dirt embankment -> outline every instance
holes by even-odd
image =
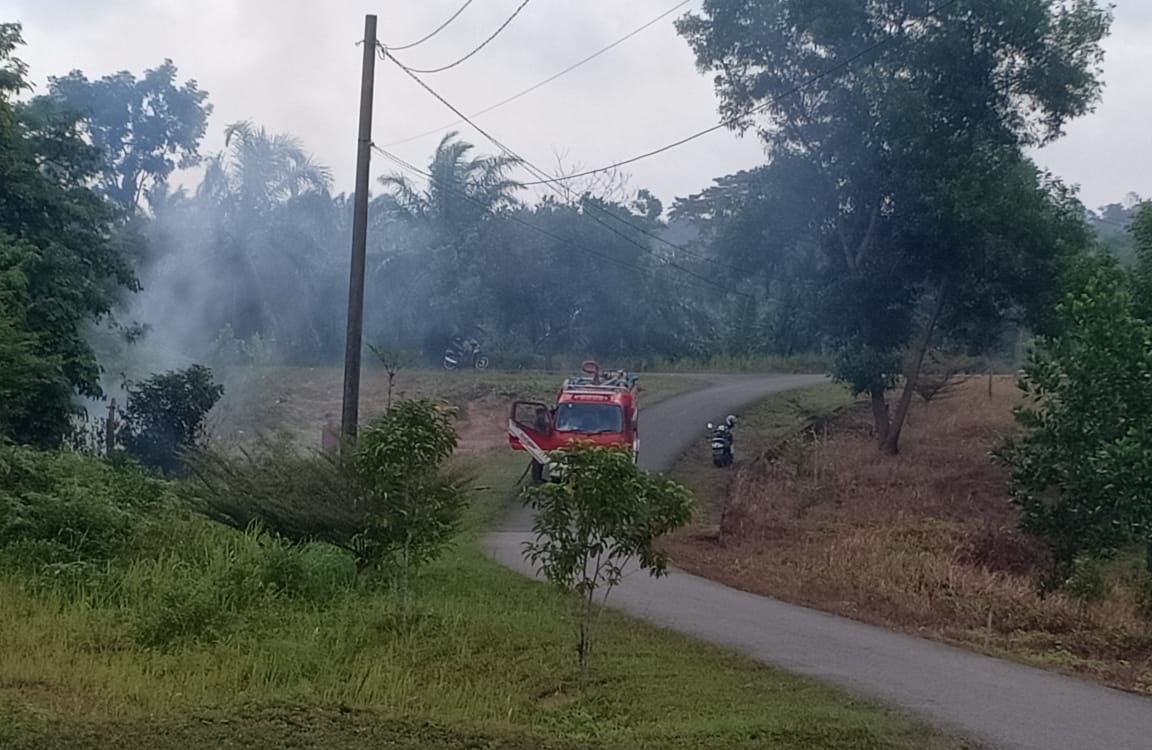
[[[1061,593],[1041,597],[1034,582],[1046,563],[1043,550],[1016,530],[1016,513],[1008,500],[1008,470],[994,463],[990,453],[1015,426],[1011,411],[1020,397],[1010,378],[997,378],[990,392],[986,378],[976,378],[926,404],[918,399],[911,412],[899,457],[881,456],[874,443],[867,410],[855,408],[827,425],[783,446],[758,446],[757,458],[743,462],[734,473],[693,471],[691,456],[681,468],[694,481],[712,483],[703,494],[724,499],[719,524],[685,530],[666,542],[677,566],[736,587],[875,623],[1022,659],[1050,668],[1086,675],[1118,687],[1152,693],[1152,625],[1141,615],[1138,600],[1140,561],[1124,559],[1088,568]]]

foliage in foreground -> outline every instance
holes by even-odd
[[[267,443],[234,456],[204,452],[193,461],[198,505],[207,516],[240,529],[255,524],[295,543],[320,541],[353,554],[360,572],[381,575],[398,572],[397,582],[405,586],[409,575],[441,554],[446,544],[459,532],[469,496],[468,478],[444,467],[457,444],[451,409],[428,400],[403,400],[393,405],[383,416],[365,427],[343,457],[300,451],[287,444]]]
[[[688,490],[675,482],[648,474],[637,466],[630,451],[622,448],[579,444],[553,452],[553,459],[564,467],[560,483],[546,483],[525,488],[523,499],[535,513],[533,528],[537,538],[526,546],[525,556],[539,568],[548,581],[576,593],[580,599],[578,658],[582,666],[587,663],[592,642],[596,592],[603,589],[602,605],[632,562],[655,577],[665,574],[668,554],[654,546],[657,539],[691,521],[695,501]]]
[[[28,750],[118,748],[201,750],[229,742],[254,746],[300,746],[366,750],[383,746],[463,748],[469,747],[687,750],[714,744],[735,750],[771,747],[799,750],[869,747],[906,750],[936,747],[928,733],[891,714],[802,679],[750,663],[728,653],[605,611],[599,625],[595,679],[582,679],[569,655],[572,599],[486,560],[474,542],[456,546],[426,568],[406,610],[398,611],[396,598],[357,585],[353,556],[326,544],[298,545],[260,531],[241,532],[202,518],[164,509],[162,505],[131,514],[138,522],[113,558],[88,566],[84,575],[58,576],[50,566],[0,569],[0,745]],[[502,507],[522,465],[511,456],[490,459],[480,506]],[[92,472],[125,471],[93,456],[69,456]],[[68,473],[82,496],[92,488],[82,473]]]
[[[50,570],[58,573],[70,568],[100,566],[110,562],[129,549],[142,515],[166,504],[171,498],[165,484],[130,466],[115,467],[100,459],[64,452],[49,453],[21,447],[0,445],[0,567],[18,567],[25,570]]]
[[[1104,556],[1132,543],[1148,545],[1152,566],[1152,326],[1137,316],[1127,277],[1111,263],[1102,260],[1085,264],[1058,312],[1062,323],[1061,334],[1038,341],[1038,348],[1025,367],[1020,385],[1030,400],[1015,413],[1025,435],[1008,441],[996,455],[1012,468],[1013,502],[1021,509],[1021,528],[1045,541],[1057,565],[1056,573],[1064,578],[1079,555]]]
[[[0,23],[0,349],[6,356],[0,369],[0,393],[6,401],[0,409],[0,434],[15,441],[44,447],[55,446],[68,434],[74,395],[100,396],[100,373],[95,354],[83,335],[82,327],[107,317],[121,292],[138,286],[121,244],[113,238],[119,216],[114,206],[89,188],[101,171],[101,155],[81,138],[78,113],[48,111],[16,101],[28,86],[26,65],[14,55],[23,43],[20,24]]]
[[[251,747],[293,746],[369,750],[409,735],[385,731],[400,718],[422,728],[413,747],[439,747],[429,720],[442,728],[444,748],[501,747],[518,750],[541,747],[682,750],[699,748],[825,750],[852,748],[919,750],[933,746],[925,733],[899,718],[809,681],[754,664],[729,653],[606,611],[600,623],[595,679],[582,681],[570,656],[569,598],[498,566],[470,544],[455,549],[429,567],[411,605],[412,617],[399,618],[393,601],[371,590],[354,590],[327,600],[265,595],[219,619],[219,631],[175,637],[159,648],[130,636],[140,621],[176,629],[175,609],[153,619],[154,599],[81,599],[20,591],[11,579],[0,578],[0,594],[10,606],[0,609],[0,636],[7,656],[0,664],[0,745],[40,749],[124,747],[200,750],[246,739]],[[208,540],[176,527],[169,538],[175,556],[185,548],[208,548]],[[249,549],[236,531],[208,525],[221,563],[226,560],[226,537]],[[27,723],[4,723],[5,706],[30,706]],[[35,683],[44,689],[20,692],[2,686]],[[455,742],[457,736],[491,744]],[[72,698],[55,703],[57,691]]]

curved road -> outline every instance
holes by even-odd
[[[834,684],[856,694],[898,706],[933,723],[995,747],[1014,750],[1149,750],[1152,746],[1152,701],[1089,683],[1022,666],[732,589],[674,570],[668,577],[628,576],[613,596],[612,606],[640,618],[736,650],[758,660]],[[665,401],[641,412],[641,465],[650,470],[666,470],[703,433],[702,425],[770,394],[823,380],[812,376],[719,376],[711,387]],[[521,558],[522,543],[530,537],[530,519],[519,511],[485,541],[490,554],[505,565],[531,576],[534,572]]]

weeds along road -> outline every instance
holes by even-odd
[[[984,656],[733,589],[674,570],[667,578],[653,579],[644,574],[629,574],[612,596],[610,605],[631,615],[733,649],[758,660],[837,685],[857,695],[900,707],[937,725],[998,748],[1026,750],[1149,750],[1152,746],[1152,700]],[[705,424],[770,394],[824,380],[813,376],[715,376],[711,387],[664,401],[646,410],[641,406],[641,465],[650,470],[666,470],[694,441],[703,440]],[[517,508],[501,528],[486,538],[487,552],[503,564],[530,576],[534,573],[521,556],[524,542],[530,539],[531,518]]]

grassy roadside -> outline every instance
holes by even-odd
[[[882,748],[954,750],[967,745],[936,734],[891,711],[611,612],[605,612],[594,667],[584,675],[576,669],[570,599],[488,561],[477,543],[484,527],[507,506],[524,457],[504,451],[458,459],[477,473],[482,489],[471,511],[469,530],[448,554],[425,573],[406,611],[387,593],[352,590],[335,598],[301,602],[274,597],[237,615],[203,637],[147,647],[133,640],[134,623],[149,616],[145,605],[122,595],[80,596],[66,588],[35,589],[13,574],[0,577],[0,745],[15,750],[95,750],[99,748],[194,750],[223,747],[364,750],[371,748],[640,749],[644,750]],[[168,532],[170,541],[226,561],[242,558],[254,542],[231,531],[192,520]]]
[[[832,383],[822,383],[776,394],[757,403],[740,413],[735,435],[734,451],[738,468],[745,465],[766,449],[794,436],[804,425],[824,420],[848,408],[854,401],[843,386]],[[688,533],[700,533],[718,525],[725,500],[737,475],[737,471],[716,469],[711,463],[710,445],[705,441],[699,441],[692,451],[684,456],[673,469],[672,476],[691,489],[697,498],[699,506],[697,526]]]
[[[899,457],[881,457],[871,438],[867,407],[847,411],[811,436],[779,448],[779,440],[802,423],[799,412],[786,402],[792,398],[835,407],[834,392],[808,389],[766,400],[748,413],[739,428],[745,452],[738,459],[773,448],[771,459],[738,465],[735,472],[717,472],[700,450],[683,458],[673,473],[710,502],[714,513],[665,542],[677,566],[728,585],[1059,672],[1086,677],[1114,687],[1152,695],[1152,627],[1140,612],[1138,592],[1146,585],[1141,558],[1123,554],[1110,563],[1084,565],[1060,592],[1041,597],[1034,580],[1045,564],[1043,550],[1016,530],[1016,515],[1007,498],[1008,471],[992,462],[988,453],[1014,425],[1010,409],[1019,397],[1010,377],[980,377],[929,403],[914,400]]]

